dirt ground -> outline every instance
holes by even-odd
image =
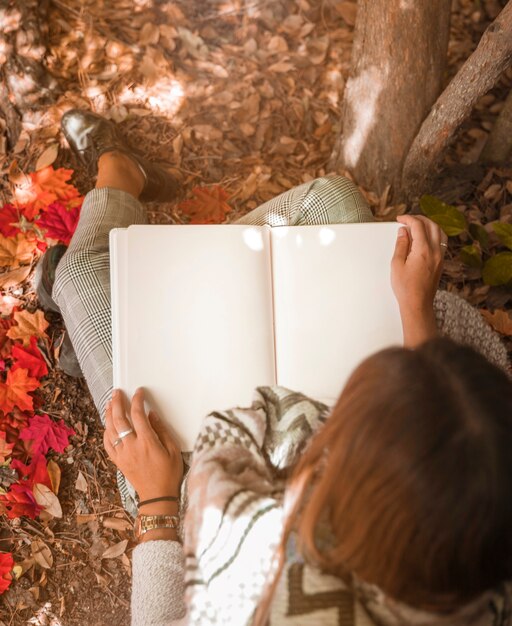
[[[19,167],[29,172],[45,149],[58,142],[60,149],[55,165],[75,168],[75,183],[83,194],[94,184],[71,155],[58,131],[61,114],[71,107],[88,107],[119,122],[129,138],[149,156],[171,168],[182,183],[182,197],[174,202],[147,207],[152,223],[184,223],[177,204],[198,185],[221,184],[229,193],[233,219],[288,188],[329,172],[327,165],[340,124],[340,107],[350,65],[355,8],[352,2],[300,0],[259,1],[227,0],[167,2],[152,0],[50,0],[48,69],[56,82],[51,96],[24,116],[22,133],[15,151]],[[0,550],[12,550],[18,563],[28,557],[30,543],[36,536],[44,539],[54,556],[51,568],[30,567],[0,599],[0,626],[29,624],[63,626],[127,624],[129,620],[131,522],[120,506],[114,471],[103,450],[100,422],[83,380],[70,378],[54,367],[43,386],[44,406],[49,415],[64,419],[77,433],[69,450],[55,459],[63,471],[59,497],[64,513],[62,520],[0,522]],[[474,162],[512,84],[510,70],[491,93],[482,98],[447,158],[445,174],[437,195],[463,208],[468,216],[483,223],[512,216],[512,167],[488,168]],[[496,11],[495,1],[454,1],[447,82],[471,52]],[[450,243],[443,286],[460,293],[479,308],[507,309],[512,298],[505,288],[484,286],[478,270],[464,266],[458,258],[459,241]],[[390,220],[408,207],[387,205],[387,199],[366,193],[377,216]],[[0,157],[4,184],[3,201],[9,200],[8,170],[11,160]],[[59,315],[50,314],[51,335],[56,341],[63,331]],[[22,295],[27,303],[35,299],[28,282]]]

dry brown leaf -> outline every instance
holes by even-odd
[[[75,482],[75,489],[76,489],[83,492],[87,492],[88,490],[88,484],[82,472],[80,471],[79,470],[77,478]]]
[[[105,550],[101,556],[102,559],[110,559],[120,557],[125,552],[128,542],[127,538],[111,546]]]
[[[34,496],[38,504],[43,507],[44,510],[53,517],[58,518],[62,518],[62,509],[58,497],[46,485],[37,483],[34,486],[33,490]]]
[[[59,147],[57,143],[53,143],[40,155],[36,163],[35,170],[38,171],[54,163],[58,155]]]
[[[47,468],[50,479],[52,485],[52,489],[55,494],[58,494],[60,486],[61,478],[61,471],[59,465],[55,461],[51,460],[47,463]]]
[[[14,287],[20,284],[25,281],[30,273],[31,269],[31,265],[27,265],[17,269],[6,272],[0,275],[0,288],[7,289]]]
[[[6,334],[10,338],[14,340],[22,339],[23,345],[28,346],[30,343],[30,337],[34,336],[38,338],[47,338],[46,332],[45,332],[49,325],[42,311],[38,309],[35,313],[31,313],[25,310],[14,313],[14,317],[16,324],[12,326]]]
[[[295,69],[295,65],[292,64],[287,62],[281,61],[270,65],[268,69],[268,70],[273,72],[280,73],[286,73],[294,69]]]
[[[133,524],[127,520],[122,518],[112,517],[108,517],[103,520],[103,527],[121,531],[129,531],[133,529]]]
[[[36,240],[28,240],[24,234],[19,233],[14,237],[5,238],[0,233],[0,267],[9,267],[14,269],[20,266],[25,265],[33,260],[33,254],[37,244]]]
[[[53,557],[50,548],[40,539],[34,539],[31,543],[31,548],[32,554],[37,564],[44,569],[50,569],[53,564]]]
[[[336,4],[335,7],[336,10],[346,23],[350,26],[354,26],[356,22],[357,12],[357,4],[353,2],[342,1]]]
[[[155,46],[158,42],[160,37],[160,31],[159,26],[151,22],[147,22],[142,28],[140,32],[139,39],[139,44],[143,46],[150,44]]]
[[[499,333],[508,336],[512,336],[512,318],[506,311],[502,310],[495,310],[492,314],[489,310],[482,309],[480,311],[482,315],[491,326]]]
[[[96,514],[77,514],[76,517],[76,521],[77,525],[80,525],[95,521],[97,516]]]

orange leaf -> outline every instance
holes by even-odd
[[[28,370],[24,369],[18,369],[14,371],[8,370],[6,383],[0,382],[0,409],[5,413],[10,413],[16,406],[22,411],[33,409],[33,398],[28,395],[28,393],[38,388],[40,384],[38,380],[28,376]]]
[[[0,430],[0,463],[5,463],[8,457],[11,455],[14,444],[6,442],[6,433]]]
[[[71,177],[73,170],[60,168],[55,171],[51,165],[36,172],[31,173],[28,180],[20,185],[15,190],[15,196],[17,204],[20,208],[28,220],[34,219],[43,208],[58,200],[66,201],[78,198],[80,195],[78,191],[74,186],[67,183]]]
[[[24,346],[30,346],[30,337],[43,338],[47,338],[45,331],[49,325],[44,316],[44,314],[40,309],[33,313],[23,310],[14,313],[14,318],[17,323],[10,328],[6,334],[10,338],[14,340],[22,340]]]
[[[498,333],[509,336],[512,336],[512,318],[506,311],[502,310],[497,310],[492,313],[487,310],[479,310],[483,316],[487,321]]]
[[[15,268],[32,262],[34,251],[38,242],[34,239],[29,241],[24,234],[19,233],[14,237],[6,238],[0,235],[0,267],[10,267]]]
[[[226,202],[229,196],[225,190],[217,184],[211,188],[204,188],[196,187],[192,191],[195,197],[181,202],[178,206],[178,210],[189,216],[191,224],[207,224],[220,223],[225,222],[226,216],[232,209]]]

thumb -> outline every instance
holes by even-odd
[[[156,412],[150,410],[148,417],[150,422],[162,445],[170,452],[180,453],[180,447],[167,424],[164,422]]]
[[[410,241],[408,231],[406,227],[402,227],[398,230],[394,253],[392,260],[392,262],[399,262],[402,264],[404,264],[406,260],[409,253]]]

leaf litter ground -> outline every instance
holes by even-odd
[[[11,507],[32,507],[38,518],[3,519],[0,528],[0,551],[14,554],[0,560],[0,593],[7,585],[13,565],[17,576],[0,600],[0,623],[7,624],[99,625],[129,623],[130,523],[120,505],[113,468],[102,449],[100,423],[83,380],[69,378],[55,367],[64,331],[58,314],[46,313],[47,327],[41,318],[30,280],[45,237],[67,243],[77,221],[80,202],[61,167],[74,171],[73,182],[83,195],[94,184],[65,147],[58,130],[61,113],[72,107],[90,108],[119,122],[131,141],[151,157],[172,170],[182,183],[182,196],[172,203],[148,206],[152,223],[216,222],[235,219],[278,193],[328,172],[327,163],[339,128],[343,88],[348,76],[356,5],[350,1],[315,3],[305,0],[283,0],[279,2],[180,2],[72,0],[52,0],[49,5],[49,47],[45,65],[57,83],[49,104],[26,107],[16,145],[9,153],[4,140],[0,146],[0,166],[4,181],[0,227],[0,285],[2,289],[0,337],[13,342],[12,353],[0,354],[0,366],[5,370],[0,387],[0,398],[5,408],[14,407],[9,417],[11,432],[27,431],[14,445],[0,431],[0,452],[6,460],[31,446],[31,463],[14,460],[0,468],[4,487],[29,478],[36,484],[34,501],[14,488]],[[487,168],[475,163],[512,82],[510,72],[477,106],[447,158],[446,169],[436,195],[491,231],[492,222],[512,220],[511,167]],[[487,309],[486,317],[505,337],[511,333],[509,292],[482,284],[480,269],[463,266],[458,253],[465,242],[453,240],[447,258],[444,286],[461,294],[481,309]],[[449,72],[451,77],[474,48],[486,25],[496,15],[498,1],[454,3]],[[379,219],[392,219],[407,207],[388,205],[387,197],[365,192]],[[25,226],[39,214],[38,232]],[[32,401],[36,402],[37,416],[26,417]],[[48,184],[55,167],[60,185]],[[26,207],[22,216],[13,204]]]

